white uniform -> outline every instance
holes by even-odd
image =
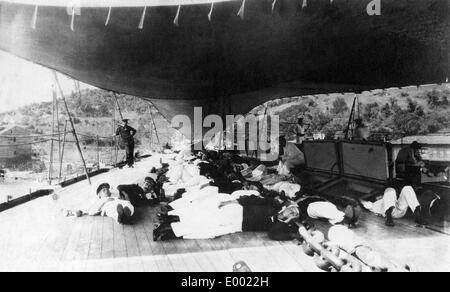
[[[135,211],[134,207],[133,206],[129,201],[119,199],[115,199],[105,204],[101,210],[101,214],[102,216],[106,216],[112,218],[117,221],[118,219],[118,214],[117,209],[120,204],[124,209],[127,208],[131,211],[131,216],[133,216]]]
[[[175,210],[170,212],[172,212],[183,209],[188,208],[192,205],[195,204],[202,202],[206,199],[217,198],[218,194],[219,195],[218,191],[218,187],[209,186],[201,190],[199,190],[189,191],[183,194],[181,198],[170,203],[169,202],[169,206]]]
[[[363,202],[363,204],[367,209],[376,214],[384,216],[390,208],[394,207],[392,214],[393,218],[398,219],[403,218],[406,214],[409,208],[414,212],[420,205],[417,198],[416,194],[414,190],[411,186],[407,186],[402,189],[400,196],[397,200],[396,190],[392,188],[387,188],[382,199],[374,203],[368,202]]]
[[[260,195],[255,191],[237,191],[231,195],[225,194],[218,194],[218,187],[208,187],[200,191],[184,194],[182,198],[171,203],[170,206],[175,209],[168,214],[180,217],[180,222],[170,224],[176,237],[182,237],[186,239],[206,239],[239,232],[242,232],[243,214],[243,206],[234,201],[242,196],[251,195]],[[223,207],[218,207],[224,202],[231,202]]]
[[[296,140],[298,144],[303,144],[303,143],[305,139],[306,130],[304,125],[300,125],[298,124],[296,128]]]
[[[91,216],[101,215],[102,216],[106,216],[111,218],[117,221],[118,219],[118,214],[117,209],[120,204],[124,208],[128,208],[131,212],[131,216],[134,215],[135,210],[133,206],[129,201],[123,200],[113,197],[107,198],[99,198],[92,202],[88,208],[83,212]]]
[[[264,186],[266,189],[274,191],[280,193],[283,191],[284,191],[286,196],[292,199],[293,198],[295,198],[296,194],[297,193],[301,190],[301,186],[299,184],[295,184],[287,182],[279,182],[272,186],[266,185]]]
[[[339,211],[335,205],[329,202],[316,202],[309,204],[309,205],[307,209],[308,216],[313,219],[325,219],[329,220],[330,223],[334,225],[343,222],[345,216],[344,212]]]
[[[197,190],[197,191],[210,184],[210,180],[205,177],[200,175],[200,170],[198,166],[193,164],[183,163],[176,163],[172,165],[167,175],[171,183],[164,183],[163,188],[167,197],[171,197],[175,194],[177,190],[181,189],[185,189],[188,191],[192,190],[193,191]]]
[[[220,208],[217,206],[207,209],[197,206],[200,208],[195,208],[193,212],[188,213],[180,217],[180,222],[174,223],[171,225],[175,235],[178,237],[182,237],[186,239],[206,239],[213,238],[232,233],[242,232],[243,212],[243,207],[238,203],[233,203]]]

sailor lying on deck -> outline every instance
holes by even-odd
[[[120,198],[124,200],[130,201],[133,206],[154,205],[164,200],[163,193],[161,189],[161,184],[158,183],[158,177],[155,173],[151,173],[148,177],[145,178],[143,182],[137,184],[125,185],[120,185],[116,188],[119,192]]]
[[[112,194],[110,185],[107,183],[103,183],[96,189],[96,198],[89,202],[85,207],[80,210],[74,211],[67,211],[69,216],[73,214],[79,217],[85,215],[94,216],[98,216],[98,215],[110,217],[120,224],[128,223],[134,214],[134,208],[130,201],[121,199],[119,198],[119,194]]]
[[[357,201],[344,197],[340,200],[345,202],[346,207],[344,211],[340,211],[335,204],[331,202],[326,199],[319,196],[304,196],[297,201],[300,211],[300,221],[304,222],[308,220],[308,218],[315,219],[324,219],[329,221],[333,225],[340,224],[344,224],[350,227],[354,227],[357,223],[361,214],[361,209]],[[342,202],[339,203],[342,205]]]
[[[170,206],[171,210],[166,214],[161,214],[160,218],[164,222],[154,230],[154,240],[166,240],[178,238],[193,239],[206,239],[213,238],[228,234],[250,231],[256,232],[269,231],[278,220],[288,223],[293,219],[298,217],[298,206],[289,202],[287,208],[282,208],[285,203],[280,197],[264,197],[260,195],[258,191],[253,191],[243,190],[234,192],[232,195],[224,194],[220,194],[217,187],[210,186],[198,192],[188,193],[184,194],[182,198],[171,203]]]
[[[213,238],[228,234],[240,232],[268,232],[269,237],[274,240],[290,240],[294,237],[296,226],[290,222],[299,217],[302,221],[309,217],[316,219],[320,218],[330,220],[331,224],[343,223],[351,225],[357,222],[359,214],[350,206],[343,212],[339,211],[335,205],[319,197],[306,197],[297,204],[291,201],[282,193],[263,191],[262,195],[258,190],[243,190],[235,191],[232,195],[220,194],[216,187],[209,187],[197,192],[185,193],[182,198],[169,204],[170,212],[157,214],[162,224],[154,230],[154,240],[165,240],[178,238],[193,239],[202,239]]]
[[[386,225],[391,227],[395,226],[393,219],[401,219],[407,214],[408,210],[412,211],[414,215],[416,223],[420,225],[427,225],[427,222],[423,218],[422,208],[415,191],[412,186],[408,185],[404,186],[401,190],[399,197],[397,195],[396,185],[393,183],[389,183],[387,188],[384,193],[383,198],[373,203],[371,202],[361,202],[366,209],[378,215],[386,217]]]

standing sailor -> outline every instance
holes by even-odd
[[[399,152],[396,159],[396,169],[397,177],[405,179],[408,182],[416,185],[421,183],[421,175],[422,169],[426,171],[425,167],[425,163],[423,162],[420,153],[421,148],[422,150],[422,145],[415,140],[411,145],[403,147]]]
[[[302,117],[300,117],[296,126],[295,133],[296,131],[296,140],[297,144],[303,144],[304,141],[306,137],[306,132],[309,128],[309,125],[307,128],[306,125],[304,123],[304,118]]]
[[[126,153],[126,159],[128,166],[129,167],[133,167],[134,163],[134,149],[135,145],[134,136],[135,136],[137,131],[133,128],[128,125],[129,119],[123,119],[124,124],[119,126],[117,130],[116,131],[116,136],[121,136],[122,143],[125,147]]]

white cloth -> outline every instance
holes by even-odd
[[[335,205],[329,202],[316,202],[309,204],[309,205],[307,209],[308,216],[313,219],[325,219],[329,220],[330,223],[334,225],[343,222],[345,216],[344,212],[339,211]]]
[[[127,208],[131,211],[131,216],[133,216],[135,211],[135,210],[133,206],[129,201],[119,199],[115,199],[111,201],[110,201],[105,204],[101,210],[101,214],[102,216],[106,216],[112,218],[117,221],[118,219],[118,214],[117,210],[119,205],[121,205],[124,209]]]
[[[390,208],[394,207],[392,214],[393,218],[398,219],[403,218],[406,214],[409,208],[414,212],[420,205],[418,201],[417,196],[414,190],[411,186],[405,186],[402,190],[400,195],[397,200],[396,190],[392,188],[388,188],[385,190],[383,198],[379,200],[374,203],[368,202],[363,203],[364,207],[376,214],[384,216]]]
[[[199,167],[192,164],[183,163],[181,164],[175,164],[171,166],[167,174],[167,176],[172,183],[175,184],[185,184],[196,178],[196,177],[200,176],[200,171]]]
[[[152,179],[156,182],[158,177],[156,173],[151,173],[146,176]]]
[[[277,169],[277,173],[282,176],[287,176],[291,174],[290,170],[287,166],[286,164],[281,161],[280,161],[278,166]]]
[[[234,192],[233,192],[230,197],[234,200],[236,200],[242,197],[247,196],[260,196],[260,193],[258,191],[252,190],[238,190]]]
[[[180,217],[180,222],[174,223],[171,226],[174,232],[177,237],[182,237],[186,239],[206,239],[213,238],[232,233],[242,232],[243,212],[243,207],[236,202],[220,208],[218,206],[214,208],[206,209],[202,206],[198,206],[192,210],[188,217]]]
[[[187,163],[179,162],[172,163],[168,172],[166,176],[167,176],[170,182],[163,185],[163,188],[167,197],[171,197],[180,189],[185,189],[188,191],[197,191],[209,185],[210,184],[210,180],[204,176],[200,176],[200,169],[198,165]]]
[[[218,187],[208,187],[202,190],[185,193],[182,198],[169,204],[174,209],[167,214],[180,217],[180,221],[171,225],[174,232],[177,237],[182,237],[186,239],[206,239],[213,238],[232,233],[242,232],[243,212],[243,207],[236,200],[244,196],[259,196],[259,191],[239,190],[230,195],[218,193]],[[222,203],[225,203],[222,207]]]
[[[292,199],[295,198],[297,193],[301,190],[301,186],[299,184],[295,184],[288,182],[280,182],[271,186],[269,185],[263,185],[266,189],[274,191],[280,193],[284,191],[286,196]]]
[[[107,198],[98,198],[91,202],[87,209],[83,210],[83,213],[87,214],[91,216],[98,216],[96,215],[106,216],[112,218],[117,221],[118,215],[117,209],[120,204],[123,208],[127,207],[131,211],[131,215],[134,215],[135,210],[131,202],[113,197],[109,197]]]
[[[217,199],[219,195],[218,188],[218,187],[209,186],[205,188],[200,190],[188,191],[189,192],[183,194],[182,198],[181,198],[170,203],[169,206],[173,208],[175,210],[187,208],[193,204],[200,202],[206,199],[207,198]]]
[[[181,222],[172,223],[172,229],[177,237],[182,237],[186,239],[202,239],[213,238],[224,235],[242,231],[243,207],[238,203],[234,201],[242,195],[259,194],[253,191],[237,192],[232,195],[218,193],[218,187],[208,187],[202,190],[184,194],[182,198],[169,204],[174,210],[170,211],[168,215],[178,216]],[[224,206],[220,206],[224,202],[230,202]]]
[[[184,148],[186,149],[182,149],[178,155],[177,155],[175,159],[176,161],[180,161],[191,160],[195,158],[194,156],[193,158],[192,152],[190,148]]]
[[[304,125],[299,125],[299,123],[296,127],[296,140],[298,144],[302,144],[304,141],[305,140],[306,128]]]

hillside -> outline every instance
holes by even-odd
[[[104,90],[97,89],[81,91],[81,96],[75,95],[66,97],[67,101],[83,151],[84,158],[90,166],[99,162],[103,164],[112,164],[123,159],[124,151],[118,148],[116,153],[114,136],[117,123],[121,122],[113,94]],[[130,119],[130,125],[139,130],[136,138],[138,152],[147,153],[152,150],[159,150],[165,143],[170,143],[173,137],[178,137],[176,133],[150,103],[139,98],[118,94],[118,101],[124,117]],[[52,102],[45,102],[28,105],[15,111],[0,114],[0,130],[10,125],[20,125],[26,128],[33,135],[52,134]],[[49,168],[51,143],[47,137],[32,138],[33,146],[33,162],[19,160],[9,161],[0,166],[11,169],[26,170],[32,170],[38,173],[42,173],[43,180]],[[83,173],[82,164],[72,136],[68,133],[65,147],[62,173],[64,177]],[[59,119],[60,132],[63,132],[67,118],[63,101],[58,99]],[[55,141],[53,151],[54,162],[53,167],[53,177],[59,172],[59,144]],[[71,131],[70,123],[67,123],[67,131]],[[99,147],[97,147],[97,135],[99,138],[98,142]]]
[[[280,131],[292,139],[294,138],[294,128],[298,116],[304,116],[311,125],[310,134],[320,132],[331,138],[345,130],[355,95],[359,100],[359,113],[372,132],[371,140],[379,141],[396,139],[403,136],[422,135],[450,130],[450,90],[448,85],[426,87],[401,89],[379,90],[357,94],[333,94],[285,98],[257,106],[252,112],[263,115],[267,106],[269,113],[279,115],[282,123]],[[68,106],[71,111],[87,162],[94,165],[98,161],[108,164],[120,160],[123,155],[121,151],[116,155],[113,137],[116,123],[120,121],[113,94],[96,88],[95,90],[85,90],[80,94],[67,97]],[[149,102],[136,97],[125,95],[118,95],[118,100],[124,116],[130,119],[130,124],[138,130],[137,139],[137,149],[142,153],[161,149],[162,145],[181,139],[176,131],[170,128],[168,123]],[[16,111],[0,114],[0,128],[15,124],[22,125],[34,134],[51,134],[52,116],[52,103],[47,102],[29,105]],[[34,144],[35,165],[23,165],[18,168],[40,171],[47,171],[50,154],[50,142]],[[74,144],[68,142],[64,159],[64,169],[66,173],[82,172],[80,160]],[[62,132],[67,117],[61,100],[59,100],[59,125]],[[54,157],[58,156],[57,144],[54,145]],[[69,134],[68,141],[73,142],[73,138]],[[97,148],[97,136],[99,136],[99,148]],[[36,137],[35,142],[41,141]],[[153,127],[152,115],[155,123]]]
[[[92,138],[97,136],[104,137],[111,137],[115,134],[114,119],[117,124],[121,120],[116,105],[113,93],[98,89],[94,90],[85,90],[81,92],[81,96],[77,95],[73,95],[66,98],[70,110],[74,121],[77,132],[82,136],[86,135],[91,137],[80,137],[85,144],[92,144]],[[117,94],[118,100],[124,117],[130,119],[130,124],[134,127],[139,130],[137,138],[142,142],[148,142],[152,139],[157,140],[152,121],[151,116],[153,116],[161,143],[168,143],[173,132],[169,131],[168,123],[149,102],[143,100],[135,97]],[[36,134],[51,133],[52,119],[52,102],[43,102],[45,103],[32,104],[15,111],[0,114],[0,128],[5,127],[11,124],[18,124],[23,126],[31,132]],[[62,100],[58,100],[59,118],[59,126],[62,132],[67,118],[66,112]],[[68,128],[70,131],[70,124]]]
[[[450,88],[448,84],[442,85],[415,87],[400,89],[378,90],[356,94],[351,93],[308,96],[287,98],[271,101],[266,104],[256,107],[252,112],[263,114],[267,105],[268,112],[279,115],[282,124],[280,131],[294,139],[294,130],[297,117],[302,116],[306,118],[307,123],[311,124],[310,133],[322,132],[329,138],[334,138],[336,133],[344,131],[347,126],[350,113],[355,97],[359,98],[359,114],[372,131],[371,140],[378,141],[397,139],[403,136],[422,135],[450,130]]]
[[[372,132],[388,132],[393,136],[425,134],[448,130],[450,121],[450,89],[447,84],[441,86],[388,90],[379,90],[357,94],[337,94],[321,95],[287,98],[271,101],[254,109],[253,113],[264,114],[266,105],[270,113],[280,115],[282,124],[281,132],[288,132],[296,121],[298,116],[304,116],[311,122],[311,132],[323,132],[330,135],[334,132],[345,129],[355,96],[359,98],[359,112],[364,121],[371,128]],[[87,145],[92,144],[92,138],[96,136],[105,137],[112,137],[115,130],[113,120],[120,121],[113,94],[103,90],[84,90],[80,95],[74,95],[67,98],[68,106],[74,118],[76,129],[79,134],[91,136],[82,139]],[[142,145],[157,140],[151,116],[153,116],[161,143],[167,143],[175,132],[168,123],[149,102],[142,99],[126,95],[117,95],[120,106],[124,116],[130,119],[132,125],[138,129],[138,139]],[[0,128],[13,124],[20,124],[36,134],[51,133],[52,117],[52,106],[50,102],[28,105],[16,111],[0,114]],[[60,127],[63,131],[66,114],[61,100],[59,101]]]

